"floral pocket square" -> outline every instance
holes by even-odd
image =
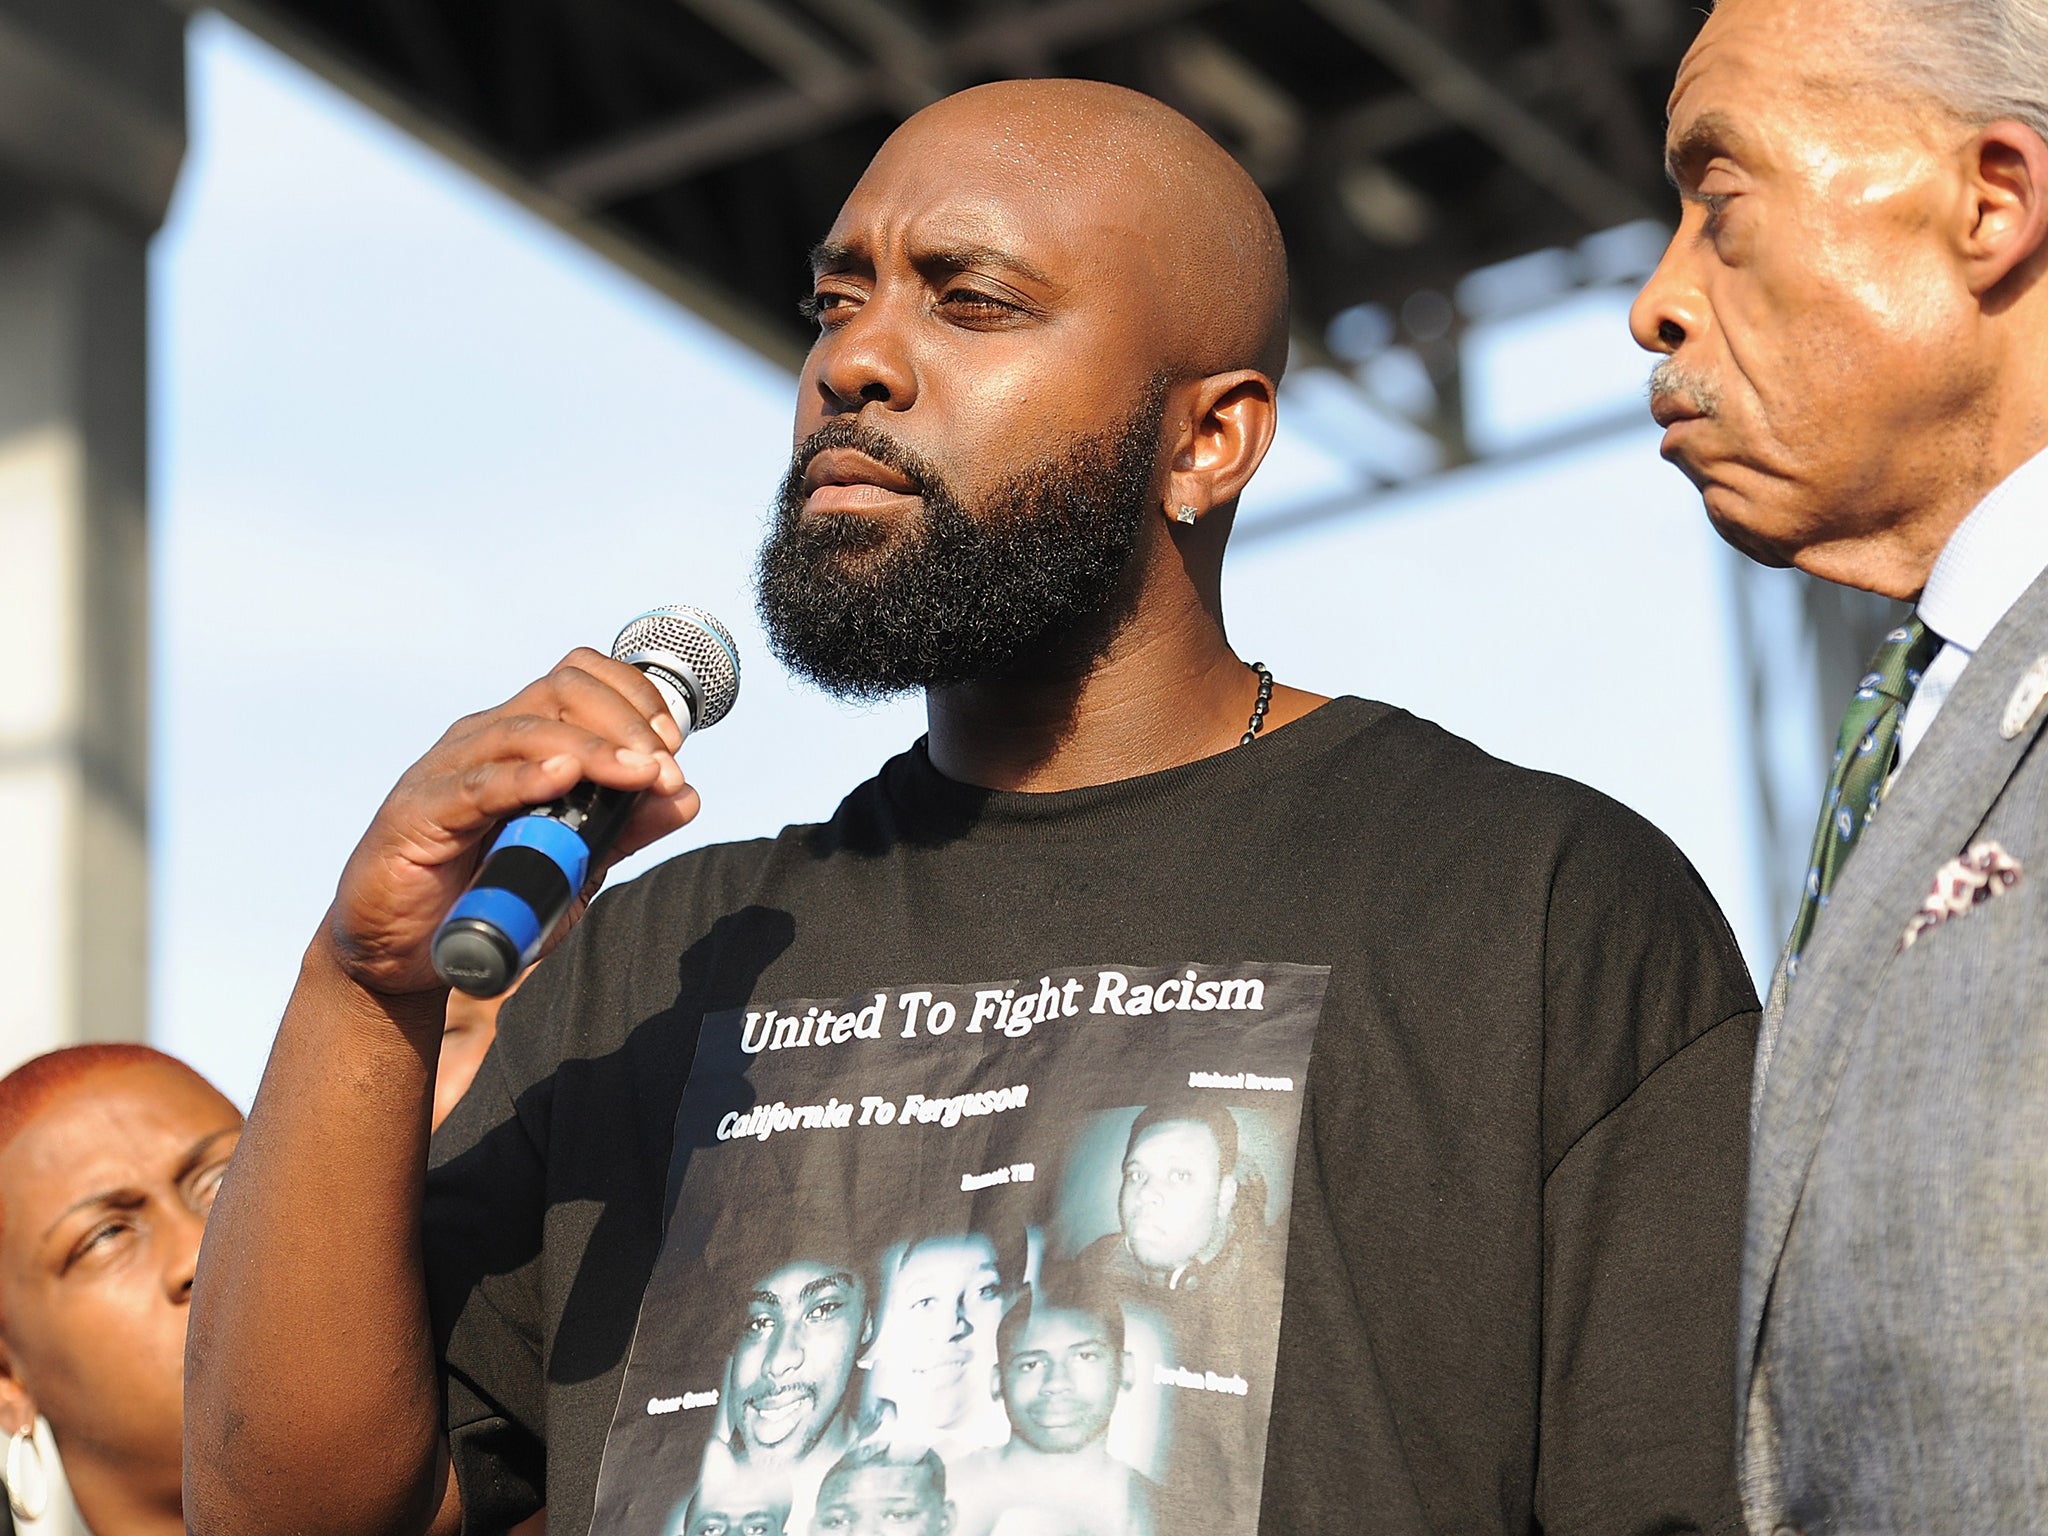
[[[1965,916],[1978,905],[2009,890],[2020,882],[2023,873],[2021,863],[1994,840],[1974,844],[1959,857],[1943,865],[1934,878],[1932,889],[1906,927],[1897,949],[1908,949],[1924,933],[1952,919]]]

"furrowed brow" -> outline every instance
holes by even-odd
[[[849,245],[827,241],[814,245],[809,254],[809,264],[814,276],[866,267],[869,263]]]
[[[121,1188],[96,1192],[69,1204],[45,1230],[40,1240],[46,1240],[68,1219],[79,1212],[90,1209],[127,1210],[135,1209],[145,1202],[141,1192],[131,1189]]]
[[[994,246],[970,245],[930,251],[921,257],[919,265],[946,271],[996,270],[1012,273],[1043,286],[1053,286],[1051,278],[1042,270],[1015,253]]]
[[[1698,167],[1716,155],[1738,150],[1742,141],[1740,133],[1726,116],[1717,112],[1705,112],[1691,122],[1683,133],[1668,143],[1665,156],[1665,175],[1673,186],[1682,191],[1689,180],[1697,180]]]

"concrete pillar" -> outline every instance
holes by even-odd
[[[0,0],[0,825],[7,829],[0,916],[0,1070],[63,1042],[144,1037],[147,1022],[148,542],[146,511],[146,265],[148,240],[164,215],[184,146],[183,16],[159,0]]]
[[[166,212],[184,147],[184,17],[159,0],[0,0],[0,828],[0,1071],[53,1046],[92,1039],[143,1039],[147,1029],[148,533],[146,510],[147,408],[147,243]],[[46,1517],[21,1528],[38,1536],[84,1536],[45,1426],[38,1428],[52,1487]]]

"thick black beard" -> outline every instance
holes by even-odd
[[[778,499],[774,525],[757,561],[758,604],[774,653],[793,671],[841,697],[870,699],[988,679],[1077,675],[1099,658],[1128,614],[1133,557],[1144,524],[1164,413],[1165,381],[1157,381],[1127,420],[1013,476],[974,508],[964,507],[933,467],[878,429],[851,417],[833,420],[798,447]],[[922,499],[922,511],[908,528],[850,513],[804,519],[804,468],[817,453],[836,446],[857,450],[911,479]]]

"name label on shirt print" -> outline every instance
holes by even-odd
[[[687,1392],[674,1396],[649,1398],[646,1407],[647,1414],[656,1416],[697,1409],[717,1406],[720,1396],[717,1388],[699,1392]]]
[[[1292,1092],[1296,1086],[1290,1077],[1265,1077],[1253,1072],[1221,1073],[1206,1071],[1194,1071],[1189,1074],[1188,1086],[1192,1088],[1254,1091]]]

